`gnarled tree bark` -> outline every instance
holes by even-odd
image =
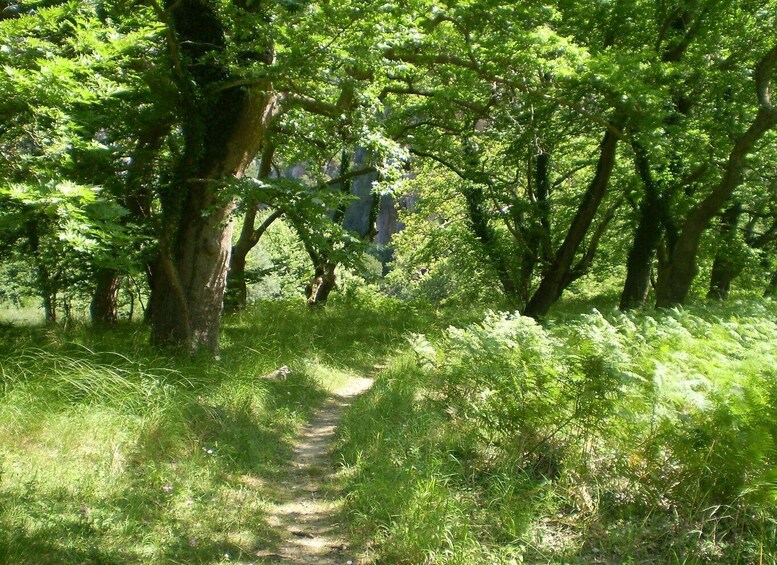
[[[178,346],[193,352],[198,350],[217,351],[224,291],[230,255],[233,226],[230,216],[235,204],[223,189],[230,180],[241,177],[260,147],[273,103],[270,84],[229,86],[227,82],[230,77],[227,61],[220,60],[225,50],[225,33],[216,11],[205,0],[176,0],[167,3],[167,10],[157,10],[168,26],[168,44],[181,97],[181,111],[184,148],[177,168],[175,183],[161,192],[163,224],[152,294],[152,340],[153,344]],[[271,62],[271,53],[267,53],[265,63]]]

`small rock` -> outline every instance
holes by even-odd
[[[279,381],[284,380],[288,377],[291,372],[290,368],[285,365],[272,372],[265,375],[258,377],[264,380]]]

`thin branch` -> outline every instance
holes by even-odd
[[[552,185],[553,189],[557,187],[570,178],[575,174],[580,171],[589,167],[596,164],[598,160],[589,160],[580,163],[554,182]]]
[[[252,235],[252,242],[255,246],[263,235],[275,221],[285,214],[284,210],[278,209],[268,216],[254,231]]]
[[[672,193],[682,188],[698,181],[705,175],[709,168],[709,164],[702,164],[693,171],[681,179],[669,188],[669,192]]]
[[[281,102],[287,101],[294,105],[297,105],[312,113],[333,118],[338,116],[343,112],[334,104],[321,101],[306,95],[292,92],[286,92],[281,95]]]
[[[362,176],[373,173],[377,172],[377,168],[373,166],[369,166],[364,168],[349,172],[342,175],[336,178],[327,181],[326,186],[334,186],[356,177]]]
[[[456,166],[442,158],[434,154],[418,150],[411,147],[409,150],[412,154],[422,157],[431,159],[439,163],[453,172],[462,179],[468,181],[472,181],[473,179]]]
[[[593,263],[600,240],[609,225],[613,219],[617,210],[621,204],[620,200],[614,203],[605,213],[592,235],[584,255],[571,271],[570,275],[574,281],[587,273]]]
[[[383,51],[383,57],[389,61],[405,62],[421,66],[432,67],[439,65],[450,65],[474,71],[478,76],[490,82],[510,87],[530,96],[557,104],[565,107],[594,122],[603,126],[620,138],[624,136],[624,132],[618,127],[608,120],[590,113],[581,107],[578,103],[554,97],[538,90],[536,91],[528,86],[526,82],[513,80],[487,72],[475,62],[450,55],[426,55],[399,51],[395,47]]]
[[[420,90],[411,86],[404,87],[394,86],[386,86],[379,95],[377,99],[384,100],[388,94],[409,95],[430,98],[436,98],[440,97],[439,92],[424,90]],[[454,104],[478,113],[482,114],[487,111],[487,107],[473,101],[458,99],[448,99],[448,101]]]
[[[150,0],[151,5],[165,27],[166,42],[170,53],[174,69],[181,87],[187,84],[186,75],[183,66],[180,53],[180,48],[174,33],[169,19],[171,11],[175,9],[180,4],[180,0],[176,1],[167,11],[159,4],[157,0]]]
[[[772,76],[777,65],[777,43],[768,53],[761,58],[755,68],[755,78],[756,88],[759,105],[770,113],[775,113],[777,110],[773,107],[771,97],[771,82]]]

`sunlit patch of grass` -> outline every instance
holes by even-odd
[[[351,379],[365,376],[365,373],[349,369],[334,367],[321,362],[319,358],[305,359],[302,370],[318,383],[326,390],[331,393],[343,388]]]
[[[27,326],[42,323],[44,320],[44,314],[43,309],[38,305],[31,302],[33,301],[27,301],[21,304],[6,302],[0,302],[0,325],[6,324],[23,325]]]
[[[300,427],[327,396],[354,376],[362,376],[404,342],[405,333],[444,324],[440,313],[394,302],[358,306],[333,303],[329,308],[312,311],[299,302],[258,304],[255,308],[225,320],[220,360],[203,355],[183,357],[148,347],[148,328],[126,322],[113,331],[99,331],[82,324],[66,326],[0,326],[0,562],[18,564],[61,563],[180,563],[261,562],[255,555],[274,551],[282,534],[267,522],[267,509],[284,498],[277,485],[293,452],[292,442]],[[292,371],[282,379],[260,378],[286,364]]]

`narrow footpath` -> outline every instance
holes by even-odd
[[[344,530],[337,521],[342,501],[342,494],[334,483],[333,476],[337,470],[331,458],[331,450],[335,433],[343,414],[357,396],[369,389],[373,382],[371,378],[354,378],[327,400],[303,430],[295,445],[295,451],[288,474],[279,486],[289,493],[289,500],[272,508],[269,524],[286,533],[276,553],[263,555],[267,563],[311,564],[328,565],[355,565],[359,563],[358,557],[348,545]]]

